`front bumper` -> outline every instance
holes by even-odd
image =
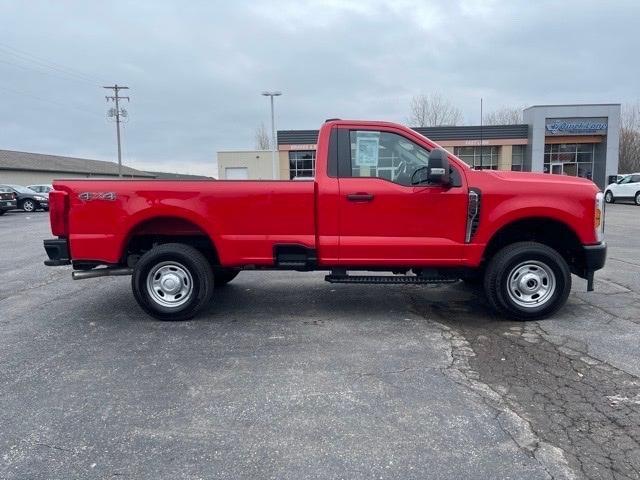
[[[589,245],[583,246],[584,255],[585,261],[585,270],[590,271],[595,271],[603,268],[606,260],[607,248],[606,242],[602,242],[602,243],[594,245]]]
[[[584,276],[587,280],[587,291],[593,291],[593,286],[594,272],[604,267],[607,251],[607,246],[606,242],[601,242],[600,244],[592,245],[583,245],[584,261]]]
[[[45,266],[58,266],[71,264],[68,241],[66,238],[60,238],[56,239],[50,239],[44,240],[44,247],[49,258],[50,259],[44,261]]]

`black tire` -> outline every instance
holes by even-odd
[[[639,206],[640,206],[640,192],[637,192],[635,196],[635,204]]]
[[[545,245],[535,242],[519,242],[505,247],[494,255],[487,267],[484,280],[484,287],[489,302],[494,309],[508,317],[518,320],[532,320],[544,318],[553,314],[565,304],[571,289],[571,273],[567,263],[557,251]]]
[[[36,202],[30,199],[25,199],[21,204],[20,208],[26,212],[31,213],[35,211],[37,207]]]
[[[214,287],[214,280],[211,267],[207,259],[196,249],[188,245],[172,243],[157,246],[144,254],[135,265],[132,277],[132,289],[136,300],[142,309],[151,316],[164,321],[180,321],[192,318],[210,302]],[[180,288],[176,295],[161,285]],[[162,280],[172,282],[152,286]]]
[[[4,215],[6,212],[6,210],[0,210],[0,216]]]
[[[214,282],[215,288],[223,287],[236,278],[240,271],[236,269],[220,269],[214,271]]]
[[[605,193],[605,199],[606,203],[615,203],[615,198],[610,190]]]

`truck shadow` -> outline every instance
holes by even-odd
[[[300,282],[284,281],[270,281],[270,274],[262,274],[265,280],[257,285],[253,280],[258,278],[257,273],[251,278],[242,278],[243,273],[236,281],[216,291],[211,306],[200,316],[204,320],[228,320],[239,322],[249,318],[267,318],[272,321],[301,321],[316,324],[336,319],[367,320],[378,318],[403,318],[417,315],[428,321],[482,324],[499,322],[504,324],[504,320],[494,313],[484,299],[481,289],[473,288],[461,283],[442,285],[333,285],[323,282],[321,278],[304,278]]]

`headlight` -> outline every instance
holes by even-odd
[[[34,200],[35,199],[39,201],[43,201],[47,199],[46,198],[42,196],[34,196]]]
[[[597,241],[602,243],[604,236],[604,224],[605,220],[604,203],[604,196],[602,192],[598,192],[595,197],[594,220],[594,229]]]

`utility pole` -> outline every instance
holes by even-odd
[[[116,121],[117,142],[118,162],[118,175],[121,179],[122,175],[121,145],[120,126],[120,116],[126,117],[127,113],[125,109],[120,110],[119,105],[119,100],[125,99],[130,102],[129,96],[119,96],[119,90],[129,89],[129,87],[116,85],[112,86],[105,86],[102,88],[114,90],[114,95],[110,96],[104,96],[107,102],[110,100],[115,103],[115,108],[109,111],[109,116],[115,117]]]
[[[283,95],[281,91],[264,91],[261,95],[270,97],[271,115],[272,141],[272,167],[273,179],[276,180],[278,176],[278,169],[276,159],[277,146],[276,131],[274,116],[274,97]]]

